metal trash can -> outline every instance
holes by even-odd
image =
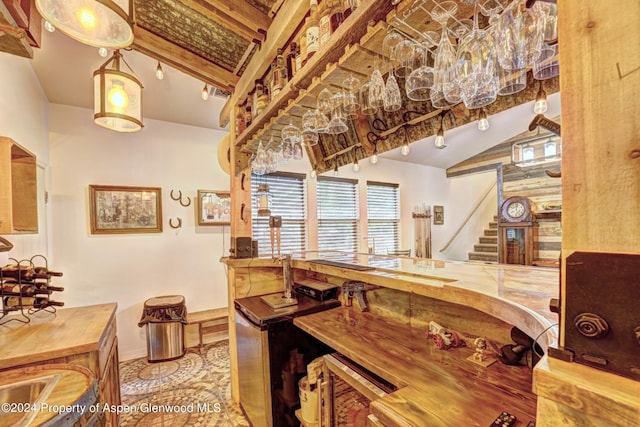
[[[184,345],[184,325],[186,322],[186,309],[184,297],[179,295],[171,295],[152,298],[145,301],[142,317],[138,324],[139,328],[146,324],[147,340],[147,346],[148,362],[154,362],[170,360],[184,356],[185,352]]]

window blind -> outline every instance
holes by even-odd
[[[367,205],[368,227],[369,245],[373,245],[373,240],[375,237],[375,249],[378,254],[386,254],[391,251],[395,251],[399,249],[398,225],[400,217],[399,206],[399,189],[397,184],[384,183],[369,181],[367,183]]]
[[[357,181],[339,178],[323,177],[318,177],[317,188],[318,232],[318,250],[338,250],[356,252],[358,247],[358,224],[359,214]]]
[[[271,245],[269,221],[269,217],[258,217],[257,212],[256,194],[260,184],[267,184],[272,195],[272,204],[271,215],[278,215],[282,217],[281,238],[281,254],[306,250],[306,197],[305,174],[290,174],[278,173],[268,175],[252,175],[251,187],[252,195],[252,229],[253,239],[258,240],[258,252],[262,256],[271,254]]]

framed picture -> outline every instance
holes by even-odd
[[[433,215],[434,221],[432,222],[436,225],[443,225],[444,223],[444,210],[443,206],[434,205],[433,208]]]
[[[226,191],[202,190],[198,190],[197,201],[196,207],[197,211],[198,225],[226,225],[230,224],[230,205],[231,199],[230,192]]]
[[[146,233],[162,232],[161,187],[138,187],[89,185],[90,197],[90,212],[91,234]]]

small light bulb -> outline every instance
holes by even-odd
[[[208,86],[205,82],[205,85],[202,91],[201,96],[204,101],[207,101],[209,97],[209,93]]]
[[[378,162],[378,154],[374,152],[375,153],[371,156],[370,161],[373,164],[377,164]]]
[[[435,147],[439,148],[443,148],[445,145],[444,133],[441,127],[438,131],[437,135],[434,142]]]
[[[408,143],[405,142],[402,147],[401,150],[401,154],[405,156],[407,156],[409,154],[410,150]]]
[[[43,25],[45,30],[51,33],[55,31],[56,30],[55,26],[48,21],[45,20]]]
[[[548,108],[547,100],[545,99],[539,99],[541,100],[536,100],[533,111],[537,114],[542,114],[546,112]]]
[[[164,72],[160,63],[161,62],[158,62],[155,75],[158,80],[163,80],[164,76]]]
[[[337,163],[336,164],[334,168],[333,174],[334,176],[338,176],[339,175]]]
[[[479,118],[477,125],[478,130],[483,131],[488,130],[490,126],[487,116],[484,110],[482,109],[480,113]]]
[[[98,54],[99,56],[104,58],[108,56],[108,49],[107,49],[104,47],[100,47],[98,50]]]
[[[128,104],[128,97],[124,89],[124,84],[119,81],[114,81],[112,87],[108,93],[108,99],[110,103],[113,107],[115,111],[120,113],[125,110]]]
[[[353,172],[358,172],[360,169],[359,163],[358,163],[357,159],[355,159],[352,168]]]
[[[315,169],[311,169],[313,170],[310,173],[310,177],[315,179],[317,177],[317,173]]]

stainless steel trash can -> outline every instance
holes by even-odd
[[[146,324],[148,362],[154,362],[170,360],[184,356],[185,352],[184,345],[184,325],[186,322],[186,309],[184,297],[179,295],[171,295],[148,299],[144,304],[144,308],[141,320],[138,325],[141,327]]]

